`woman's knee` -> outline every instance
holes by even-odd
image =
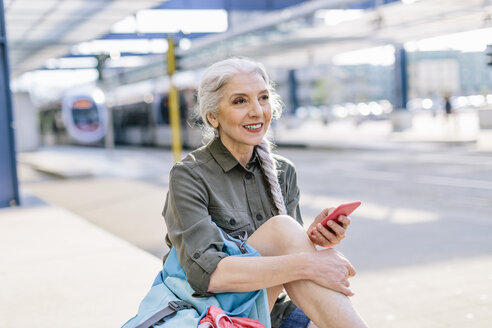
[[[314,246],[312,244],[303,228],[296,220],[289,216],[285,215],[279,215],[271,218],[264,223],[248,240],[255,247],[259,250],[262,255],[280,255],[314,250]],[[260,245],[255,245],[252,243],[258,244]]]
[[[273,226],[277,229],[282,231],[280,232],[285,232],[289,233],[292,232],[294,233],[299,231],[303,231],[303,229],[301,225],[295,219],[288,215],[279,215],[272,217],[264,223],[267,225]]]

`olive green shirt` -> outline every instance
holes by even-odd
[[[169,190],[163,212],[168,232],[166,239],[168,246],[176,248],[179,261],[182,266],[193,289],[200,295],[211,295],[207,292],[211,275],[221,259],[227,256],[222,250],[224,243],[218,229],[210,222],[214,223],[232,236],[243,235],[245,231],[249,237],[268,219],[278,214],[273,202],[268,183],[261,170],[261,164],[255,153],[245,169],[217,137],[206,145],[192,152],[181,161],[175,164],[170,173]],[[278,164],[278,177],[288,214],[303,224],[298,204],[300,197],[294,165],[288,160],[278,155],[273,155]]]

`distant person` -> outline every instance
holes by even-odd
[[[452,105],[451,104],[450,97],[448,94],[444,96],[445,104],[445,113],[446,117],[447,117],[453,113]]]
[[[450,96],[449,94],[445,94],[444,97],[444,114],[446,122],[447,127],[449,132],[455,131],[458,129],[457,120],[454,114],[455,113],[452,107]]]
[[[281,113],[281,102],[274,90],[263,65],[248,59],[232,58],[215,63],[205,71],[198,90],[198,110],[207,130],[213,137],[208,144],[192,152],[173,167],[170,174],[169,189],[163,213],[168,233],[166,240],[170,248],[175,248],[178,260],[186,273],[187,281],[198,297],[224,293],[239,293],[266,289],[273,327],[344,327],[357,328],[366,326],[353,307],[349,299],[353,294],[348,279],[355,275],[355,269],[343,255],[331,247],[341,242],[350,223],[349,217],[340,216],[340,225],[334,222],[330,223],[331,231],[319,223],[332,210],[326,207],[318,214],[307,230],[303,230],[299,204],[300,194],[294,165],[284,157],[272,153],[268,133],[272,118],[278,118]],[[258,252],[246,257],[229,256],[223,252],[224,238],[221,231],[242,240]],[[298,307],[289,302],[276,301],[284,289]],[[328,247],[319,251],[315,246]]]

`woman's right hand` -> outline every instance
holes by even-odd
[[[350,288],[349,278],[355,276],[355,270],[351,263],[346,259],[344,255],[333,248],[320,250],[310,253],[312,262],[308,269],[308,275],[312,281],[322,286],[341,293],[347,296],[353,296],[354,292]]]

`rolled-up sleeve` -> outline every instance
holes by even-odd
[[[170,183],[163,214],[168,230],[168,236],[177,251],[178,259],[186,274],[189,283],[197,293],[204,296],[212,294],[207,292],[211,276],[221,259],[228,255],[222,251],[224,243],[217,227],[213,224],[208,211],[208,192],[200,177],[188,166],[178,163],[172,169],[170,175]]]

